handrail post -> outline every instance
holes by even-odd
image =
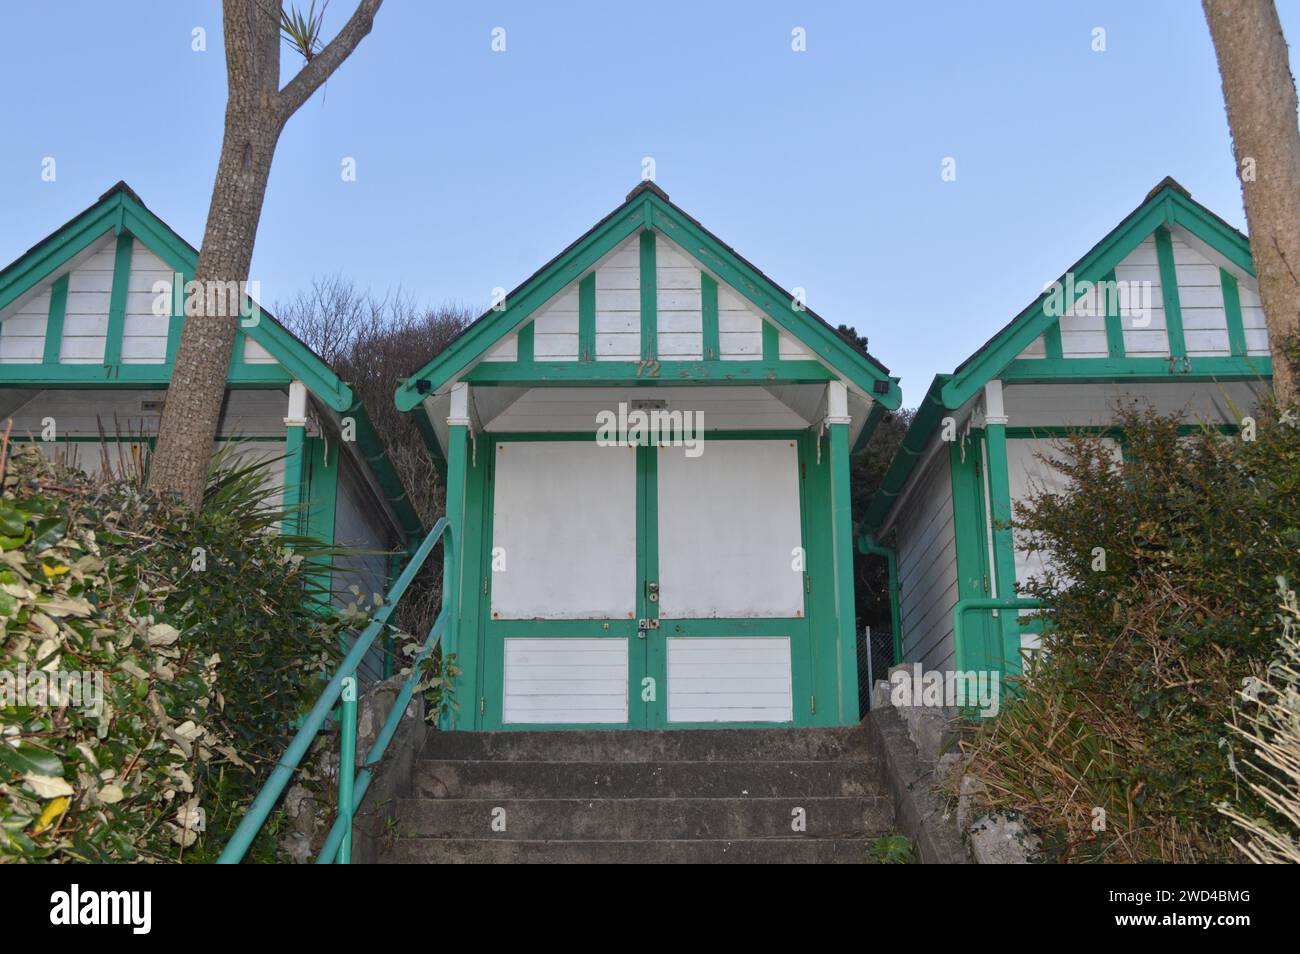
[[[338,810],[340,817],[344,819],[344,835],[338,851],[337,861],[341,864],[350,864],[352,841],[353,793],[356,755],[357,709],[357,684],[355,676],[349,676],[343,681],[341,698],[342,702],[340,742]]]

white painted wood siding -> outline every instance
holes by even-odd
[[[161,401],[166,393],[160,390],[52,389],[36,392],[11,414],[15,435],[41,434],[43,418],[53,417],[58,437],[99,437],[100,426],[108,437],[156,434],[160,411],[145,408],[145,404]],[[228,390],[218,433],[224,437],[283,437],[287,395],[281,390]]]
[[[597,414],[603,411],[617,412],[620,402],[631,406],[631,402],[649,396],[644,388],[541,387],[529,390],[485,424],[486,431],[500,433],[537,433],[551,431],[595,431],[598,424]],[[777,429],[806,427],[810,422],[764,388],[743,386],[695,387],[660,386],[653,389],[653,399],[667,401],[667,410],[696,411],[702,414],[704,429]]]
[[[1170,238],[1175,264],[1185,345],[1189,356],[1227,355],[1231,353],[1219,266],[1186,243],[1176,230]]]
[[[516,334],[510,334],[489,348],[482,360],[486,362],[513,362],[517,360],[518,350]]]
[[[596,270],[595,287],[595,340],[597,360],[636,361],[641,358],[640,313],[640,268],[639,235],[634,235],[619,246]]]
[[[510,619],[634,618],[637,587],[636,564],[636,472],[634,448],[597,446],[594,441],[545,441],[498,443],[496,452],[493,545],[504,556],[505,570],[492,573],[491,608],[493,618]]]
[[[59,362],[67,364],[99,364],[103,362],[115,257],[115,240],[110,234],[96,244],[93,254],[70,272]]]
[[[43,359],[44,344],[51,297],[50,289],[48,285],[35,295],[29,295],[9,308],[0,323],[0,363],[17,364],[40,364]]]
[[[165,364],[171,309],[172,271],[158,256],[137,240],[133,245],[123,330],[121,357],[123,364]],[[160,293],[153,291],[156,283],[162,288],[160,309],[166,309],[163,315],[155,315],[154,310]]]
[[[926,670],[952,668],[954,660],[951,610],[958,600],[958,582],[949,449],[944,443],[925,466],[924,471],[913,478],[918,483],[905,503],[896,523],[899,590],[903,661],[921,662]]]
[[[579,360],[579,295],[578,284],[574,283],[557,296],[540,311],[534,320],[534,358],[538,361],[554,361]]]
[[[668,723],[772,722],[780,723],[793,721],[791,641],[787,636],[771,637],[667,637],[668,689]]]
[[[762,360],[762,329],[764,320],[745,298],[728,286],[719,282],[718,291],[718,314],[720,358],[724,360]]]
[[[1266,387],[1256,382],[1173,382],[1136,383],[1072,382],[1057,384],[1006,384],[1002,390],[1010,427],[1076,427],[1109,425],[1115,421],[1117,407],[1132,406],[1151,409],[1162,415],[1178,414],[1186,422],[1236,423],[1238,413],[1245,414],[1255,407]]]
[[[792,440],[707,441],[700,456],[690,458],[681,447],[660,447],[658,462],[658,528],[661,619],[795,617],[803,615],[803,572],[796,568],[796,550],[802,545],[797,448]]]
[[[504,640],[504,692],[502,721],[506,724],[619,724],[628,722],[628,640],[624,638],[523,638],[509,637]]]
[[[698,264],[673,243],[656,232],[657,326],[657,349],[660,360],[699,360],[703,358],[701,275]]]

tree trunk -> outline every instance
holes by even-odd
[[[1285,352],[1300,328],[1300,152],[1296,87],[1289,67],[1287,46],[1273,0],[1203,0],[1203,6],[1216,52],[1248,224],[1251,248],[1273,356],[1274,395],[1282,405],[1295,399],[1297,369],[1290,365]]]
[[[279,0],[225,0],[222,15],[229,89],[222,146],[197,268],[185,296],[186,317],[159,428],[157,445],[151,459],[149,487],[157,493],[177,495],[195,512],[202,503],[208,466],[219,424],[239,315],[224,290],[247,280],[266,189],[278,137],[286,121],[346,58],[372,27],[373,17],[383,0],[363,0],[340,32],[324,49],[305,51],[306,64],[284,88],[279,88],[281,7]]]

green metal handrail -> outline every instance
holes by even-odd
[[[964,626],[964,620],[967,613],[976,610],[1003,610],[1044,609],[1045,605],[1042,600],[1030,598],[973,597],[960,600],[953,606],[952,614],[955,662],[958,670],[964,670],[968,668]]]
[[[338,701],[342,698],[342,749],[339,771],[339,815],[317,862],[349,862],[352,818],[369,786],[374,767],[383,756],[419,679],[419,663],[434,650],[448,625],[449,616],[446,598],[449,583],[454,577],[454,552],[451,527],[445,517],[438,520],[412,556],[368,624],[340,664],[217,860],[217,864],[234,864],[240,862]],[[354,778],[356,713],[356,669],[385,626],[394,609],[439,540],[444,538],[443,588],[444,605],[420,651],[378,737],[367,756],[362,772]]]

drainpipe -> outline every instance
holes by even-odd
[[[902,661],[901,618],[898,591],[897,558],[893,549],[878,545],[870,535],[864,534],[858,537],[858,551],[866,555],[882,556],[886,560],[894,662],[895,666]]]

